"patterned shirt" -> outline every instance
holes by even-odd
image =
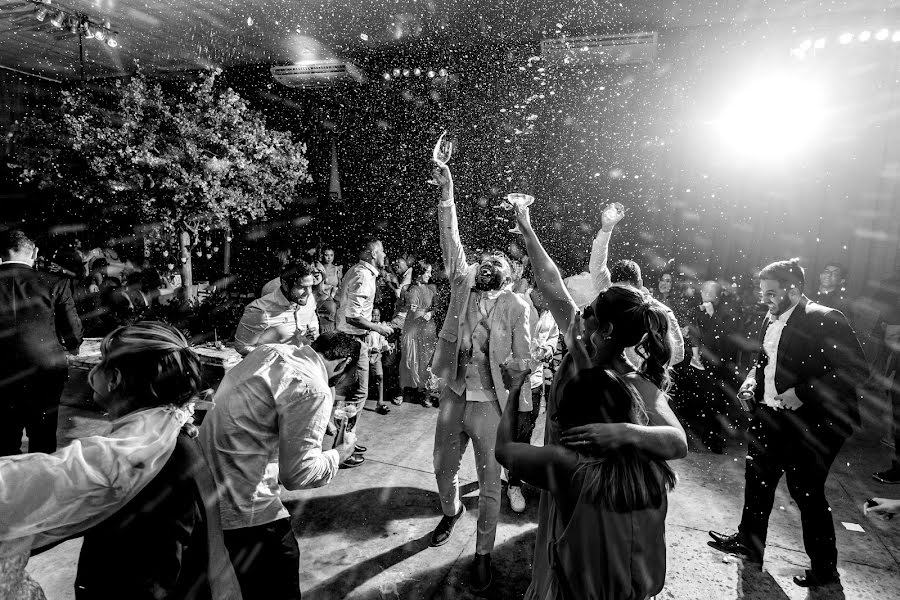
[[[312,294],[307,297],[306,304],[301,305],[288,301],[279,286],[275,291],[252,302],[245,308],[244,313],[235,333],[235,350],[245,356],[257,347],[264,332],[273,328],[283,329],[278,341],[288,341],[297,331],[312,340],[320,334],[315,300]]]

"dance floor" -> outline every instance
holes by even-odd
[[[528,493],[529,509],[521,516],[510,511],[505,492],[493,559],[498,574],[492,589],[478,597],[466,589],[467,568],[474,552],[477,509],[477,486],[471,448],[464,459],[461,474],[468,510],[448,545],[430,549],[428,540],[441,515],[432,468],[433,431],[438,410],[403,404],[384,417],[368,410],[360,422],[360,443],[369,447],[366,463],[356,469],[342,470],[330,485],[320,489],[287,494],[302,555],[300,570],[304,600],[380,599],[521,598],[528,586],[537,514],[537,492]],[[781,599],[895,599],[900,588],[900,522],[870,521],[861,514],[861,505],[868,496],[900,497],[900,486],[880,485],[869,474],[887,465],[890,451],[878,442],[883,432],[872,423],[843,449],[826,485],[836,527],[843,588],[826,588],[811,593],[795,586],[790,579],[808,564],[802,543],[799,514],[782,480],[770,523],[769,540],[764,571],[707,547],[707,529],[734,529],[740,516],[743,488],[743,445],[733,440],[723,456],[698,449],[674,464],[681,481],[671,496],[667,522],[668,572],[666,587],[657,598],[682,600]],[[28,570],[42,584],[49,600],[74,599],[73,582],[81,540],[72,540],[32,559]],[[98,427],[95,414],[64,406],[61,436],[85,435]],[[863,531],[849,530],[843,523],[860,525]],[[540,423],[535,439],[543,435]]]

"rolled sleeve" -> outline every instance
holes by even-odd
[[[284,486],[290,490],[296,490],[320,487],[328,484],[338,472],[339,456],[335,449],[322,451],[322,445],[333,404],[331,396],[327,393],[314,391],[301,381],[295,381],[281,392],[276,399],[276,406],[279,422],[279,475]]]
[[[609,241],[611,236],[611,232],[606,232],[600,229],[592,244],[589,266],[592,284],[594,293],[597,294],[609,288],[611,284],[611,274],[608,268],[607,262]]]
[[[238,325],[235,335],[235,350],[242,355],[247,355],[254,349],[263,333],[268,328],[268,318],[266,312],[257,306],[250,305],[245,308],[244,313]]]
[[[374,290],[369,290],[366,282],[360,274],[356,274],[353,279],[349,282],[346,295],[347,302],[347,306],[345,314],[346,318],[369,318],[372,314],[366,310],[369,298],[374,296]]]

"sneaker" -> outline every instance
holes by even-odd
[[[458,514],[454,516],[444,516],[435,529],[432,534],[430,545],[432,547],[442,546],[448,542],[451,536],[456,524],[465,512],[465,507],[463,504]]]
[[[739,533],[728,535],[712,531],[708,533],[714,541],[708,542],[709,546],[723,552],[740,556],[753,562],[759,563],[763,562],[762,552],[755,550],[749,543],[744,540],[743,536]]]
[[[493,582],[493,572],[490,554],[476,554],[470,569],[470,586],[473,592],[478,593],[484,592],[490,587]]]
[[[526,508],[526,501],[520,486],[509,486],[507,493],[511,508],[516,513],[523,513]]]
[[[896,467],[892,467],[891,469],[873,474],[873,478],[881,483],[888,484],[900,484],[900,468]]]

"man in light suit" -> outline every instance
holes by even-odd
[[[865,357],[855,334],[841,312],[812,302],[803,294],[804,275],[798,259],[773,263],[762,270],[759,275],[763,301],[770,309],[762,328],[758,360],[740,390],[755,390],[755,405],[745,472],[745,499],[739,531],[732,536],[710,531],[711,546],[722,551],[740,554],[755,562],[762,562],[769,518],[779,480],[785,473],[789,491],[800,511],[804,543],[811,565],[804,575],[793,577],[797,586],[810,587],[839,583],[835,531],[824,488],[830,467],[845,441],[860,424],[858,399],[855,389],[867,376]]]
[[[36,244],[18,229],[0,233],[0,344],[0,456],[19,454],[24,428],[29,439],[28,452],[54,453],[57,445],[56,434],[60,398],[68,375],[66,351],[76,353],[82,341],[82,325],[77,314],[71,288],[67,281],[51,274],[35,271],[33,267],[38,254]]]
[[[534,362],[531,357],[530,308],[523,298],[509,289],[511,270],[508,260],[502,253],[486,254],[478,264],[468,264],[459,234],[451,173],[445,165],[435,169],[434,178],[442,187],[442,200],[438,209],[441,245],[446,272],[451,283],[451,298],[433,359],[433,371],[444,383],[435,435],[434,466],[444,517],[433,532],[431,546],[440,546],[448,541],[455,525],[465,511],[459,495],[458,470],[469,440],[473,442],[480,491],[475,560],[471,572],[471,587],[476,591],[486,591],[492,581],[490,554],[493,548],[500,508],[501,468],[495,457],[496,430],[503,410],[531,410],[530,390],[524,390],[518,407],[506,407],[508,392],[503,383],[501,365],[520,370],[531,370]]]

